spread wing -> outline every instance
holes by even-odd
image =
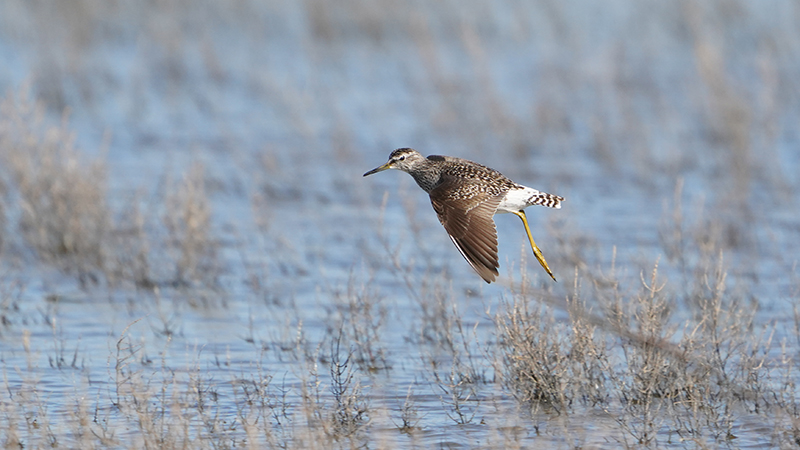
[[[478,274],[488,283],[494,281],[498,274],[498,246],[496,229],[493,217],[504,194],[493,194],[479,191],[472,187],[453,181],[445,181],[430,192],[431,203],[447,233],[462,255]]]

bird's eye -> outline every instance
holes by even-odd
[[[398,159],[398,161],[403,161],[405,158],[404,154],[402,157],[401,155]]]

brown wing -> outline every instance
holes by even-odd
[[[430,192],[431,203],[447,233],[462,255],[478,274],[488,283],[494,281],[498,274],[498,248],[496,228],[493,217],[504,194],[494,195],[472,189],[465,189],[463,184],[455,182],[445,182]]]

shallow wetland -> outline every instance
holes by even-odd
[[[800,442],[800,273],[800,131],[800,6],[790,1],[498,2],[284,1],[180,2],[4,0],[0,5],[0,382],[0,444],[6,448],[765,448],[795,448]],[[535,261],[518,218],[497,216],[501,265],[498,283],[485,284],[463,260],[438,222],[427,197],[407,174],[391,171],[363,179],[362,173],[385,162],[391,149],[403,147],[473,159],[527,185],[565,197],[563,209],[528,208],[534,236],[559,281],[555,284]]]

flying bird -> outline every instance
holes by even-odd
[[[522,220],[535,257],[552,279],[556,279],[532,237],[524,209],[534,204],[559,209],[564,198],[515,183],[496,170],[468,160],[454,157],[434,155],[425,157],[412,148],[398,148],[390,154],[388,162],[365,173],[364,177],[389,169],[396,169],[409,173],[423,190],[429,194],[431,203],[447,233],[461,254],[477,273],[489,284],[498,277],[498,245],[496,228],[493,215],[512,212]]]

